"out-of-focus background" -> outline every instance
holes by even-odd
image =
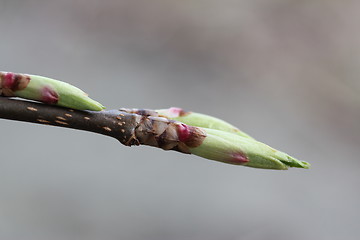
[[[332,239],[360,239],[360,193],[358,188],[360,181],[360,28],[360,1],[223,0],[219,1],[119,0],[0,0],[0,70],[44,75],[69,82],[83,89],[109,108],[130,107],[158,109],[175,106],[220,117],[232,123],[261,141],[301,159],[311,162],[312,170],[291,169],[287,171],[271,171],[228,165],[174,152],[166,152],[150,147],[124,147],[113,139],[90,133],[4,120],[0,120],[0,239],[15,240],[97,240],[179,240]]]

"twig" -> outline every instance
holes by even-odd
[[[165,118],[139,115],[118,110],[98,111],[81,111],[33,102],[0,97],[0,118],[46,125],[50,125],[87,131],[97,133],[115,138],[123,144],[127,146],[143,144],[161,148],[165,150],[176,150],[185,153],[190,153],[189,147],[196,147],[200,145],[207,134],[199,128],[190,126],[171,120]],[[184,132],[184,128],[191,134],[185,139],[182,135]]]
[[[141,110],[131,111],[124,109],[119,110],[97,111],[88,111],[77,110],[39,103],[0,97],[0,118],[69,128],[87,131],[97,133],[115,138],[123,144],[127,146],[136,145],[148,145],[160,148],[166,150],[175,150],[184,153],[191,153],[205,158],[227,163],[257,168],[276,169],[283,170],[289,167],[308,168],[310,165],[306,162],[298,160],[283,152],[274,149],[249,137],[233,133],[212,128],[200,127],[185,124],[186,121],[195,123],[200,126],[208,125],[201,122],[199,118],[210,120],[217,124],[217,127],[226,126],[221,122],[215,121],[207,116],[192,115],[190,114],[183,116],[183,122],[172,120],[165,115],[160,115],[155,111],[151,111],[153,116],[148,115],[149,111]]]

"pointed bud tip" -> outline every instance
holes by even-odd
[[[281,162],[290,167],[301,168],[306,169],[310,169],[311,165],[308,162],[302,161],[297,160],[291,157],[288,157],[292,159],[292,161],[290,162],[283,162],[283,161]]]
[[[270,169],[285,170],[292,167],[308,169],[311,165],[306,162],[297,160],[285,153],[272,148],[267,145],[252,139],[243,137],[227,132],[211,129],[202,128],[206,131],[207,135],[202,144],[195,148],[191,148],[190,152],[196,155],[209,159],[231,164],[240,165],[257,168]]]
[[[287,154],[283,152],[279,151],[276,150],[275,157],[278,160],[288,167],[293,167],[298,168],[309,169],[311,165],[307,162],[298,160],[296,158],[292,157]]]
[[[101,111],[105,109],[106,109],[106,107],[100,103],[95,101],[94,102],[94,103],[89,110],[96,111]]]

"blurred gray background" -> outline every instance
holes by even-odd
[[[291,169],[287,171],[270,171],[228,165],[174,152],[167,152],[148,147],[124,147],[114,139],[86,132],[1,120],[0,197],[0,239],[13,240],[116,240],[174,240],[337,239],[359,239],[360,165],[360,28],[360,1],[212,0],[201,1],[141,0],[0,0],[0,70],[44,75],[69,82],[83,89],[109,108],[130,107],[159,109],[175,106],[220,117],[232,123],[261,141],[301,159],[312,162],[312,170]]]

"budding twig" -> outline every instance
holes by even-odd
[[[231,164],[240,165],[257,168],[274,169],[287,169],[288,167],[309,168],[309,163],[298,160],[284,153],[257,141],[234,126],[218,118],[198,113],[188,112],[178,108],[174,108],[158,110],[130,109],[110,110],[104,111],[101,104],[91,99],[81,90],[69,84],[40,76],[0,72],[0,97],[0,118],[50,125],[88,131],[114,137],[126,146],[139,145],[147,145],[167,150],[174,150],[182,153],[193,154],[209,159]],[[14,96],[42,102],[46,104],[27,101],[5,98]]]
[[[305,162],[299,161],[282,152],[276,150],[251,138],[244,137],[228,132],[188,125],[184,123],[161,117],[150,114],[154,110],[138,110],[136,114],[124,109],[117,110],[97,111],[83,111],[53,106],[39,103],[5,98],[0,96],[0,118],[77,129],[97,133],[115,138],[123,144],[127,146],[138,145],[147,145],[160,148],[166,150],[174,150],[183,153],[194,154],[206,158],[226,163],[246,166],[258,168],[277,169],[286,169],[290,167],[308,168],[309,164]]]

